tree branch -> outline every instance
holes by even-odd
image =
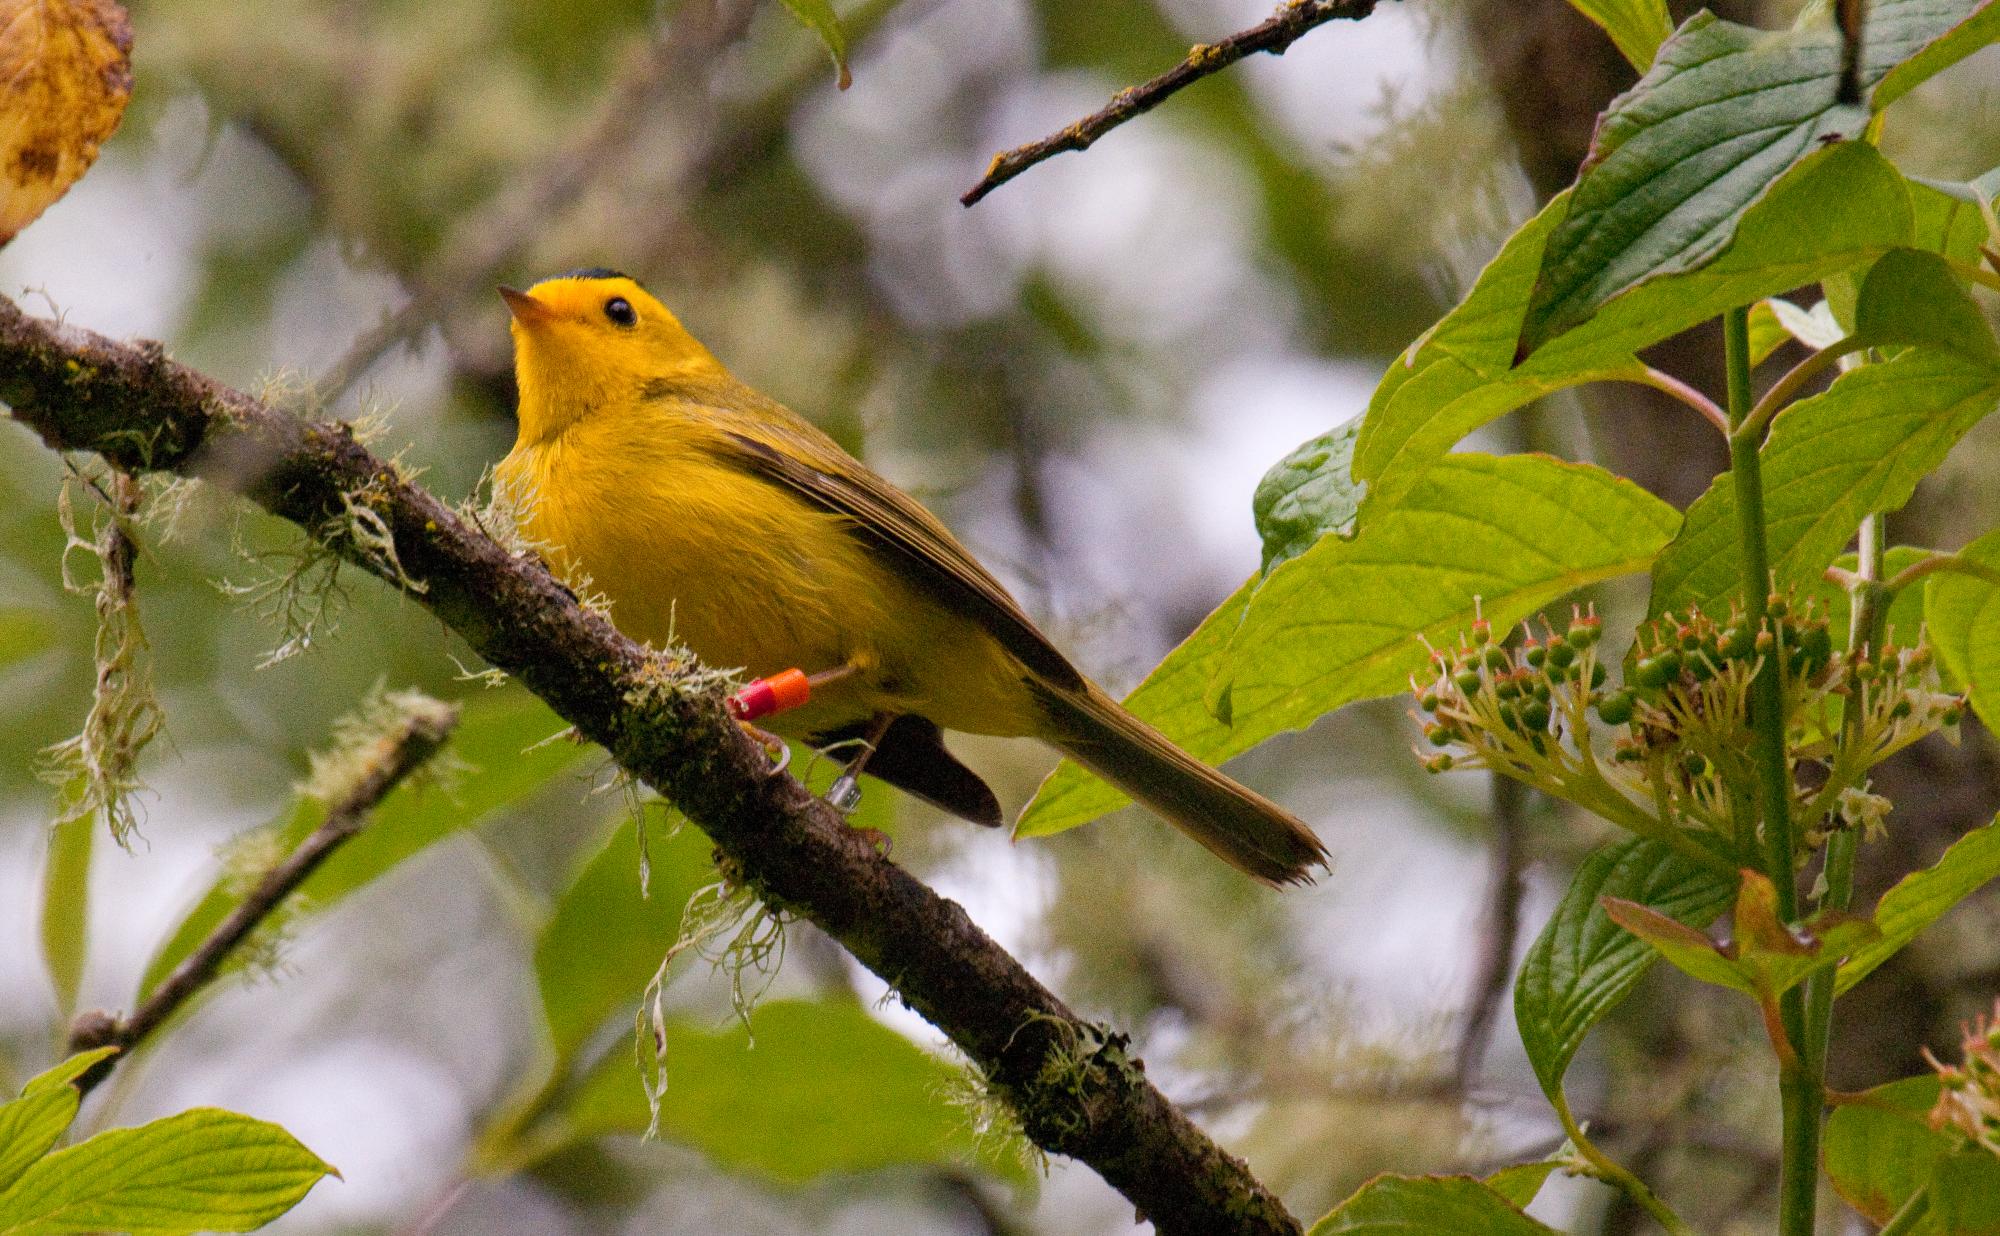
[[[995,155],[981,179],[959,198],[963,206],[973,206],[990,192],[1035,165],[1066,151],[1082,151],[1113,129],[1154,108],[1179,90],[1259,52],[1280,55],[1307,32],[1334,19],[1362,20],[1372,12],[1379,0],[1286,0],[1271,17],[1256,26],[1231,35],[1217,43],[1195,45],[1177,66],[1138,86],[1121,91],[1104,108],[1043,139]]]
[[[326,818],[289,855],[266,872],[257,885],[157,987],[130,1017],[113,1020],[95,1012],[81,1016],[73,1026],[68,1046],[71,1053],[115,1045],[121,1051],[92,1067],[72,1083],[86,1096],[114,1066],[219,975],[228,956],[296,890],[340,846],[359,833],[380,801],[440,748],[457,722],[457,708],[421,696],[404,700],[397,723],[361,752],[361,770],[344,794],[330,806]]]
[[[241,492],[425,605],[493,665],[512,674],[630,772],[663,794],[714,841],[721,860],[771,907],[807,917],[837,940],[968,1055],[1039,1147],[1087,1163],[1165,1233],[1293,1233],[1300,1227],[1280,1201],[1150,1084],[1123,1036],[1082,1021],[950,902],[886,859],[794,779],[773,773],[767,755],[729,719],[715,693],[688,688],[686,666],[628,640],[572,598],[538,560],[510,553],[358,444],[346,427],[294,419],[164,357],[157,345],[124,345],[83,330],[31,318],[0,298],[0,399],[53,449],[96,451],[120,467],[202,476]],[[390,535],[394,559],[350,533],[363,505]]]

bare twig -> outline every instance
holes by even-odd
[[[122,1049],[80,1076],[74,1084],[86,1095],[109,1074],[114,1063],[128,1054],[218,976],[228,957],[338,848],[362,829],[369,815],[385,796],[439,749],[458,719],[455,707],[421,697],[403,697],[400,721],[359,753],[362,762],[344,797],[331,804],[323,822],[287,857],[269,870],[257,885],[155,989],[131,1016],[114,1020],[99,1013],[84,1014],[72,1030],[69,1046],[72,1052],[110,1045]]]
[[[1509,777],[1492,777],[1492,801],[1491,884],[1481,947],[1472,988],[1473,995],[1458,1043],[1455,1067],[1455,1087],[1463,1093],[1474,1083],[1507,990],[1515,943],[1520,928],[1521,874],[1521,844],[1527,795],[1527,788]]]
[[[1083,150],[1113,129],[1154,108],[1179,90],[1259,52],[1280,55],[1307,32],[1334,19],[1363,19],[1373,11],[1379,0],[1285,0],[1273,15],[1262,23],[1211,44],[1195,45],[1177,66],[1138,86],[1121,91],[1104,108],[1047,137],[996,155],[979,181],[959,198],[963,206],[971,207],[995,189],[1035,165],[1063,152]]]
[[[0,399],[53,449],[95,450],[120,467],[232,478],[246,496],[314,535],[436,614],[490,663],[516,677],[635,777],[656,789],[715,842],[718,854],[769,907],[813,920],[959,1046],[1037,1145],[1090,1165],[1164,1233],[1298,1234],[1300,1226],[1277,1198],[1152,1085],[1123,1036],[1082,1020],[952,904],[892,862],[792,777],[773,773],[767,754],[729,718],[716,691],[689,689],[684,669],[622,636],[604,618],[582,607],[541,563],[500,546],[358,443],[344,426],[298,421],[149,350],[26,316],[0,298]],[[338,534],[364,502],[392,539],[395,569]]]

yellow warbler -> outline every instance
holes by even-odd
[[[551,278],[524,292],[501,289],[510,310],[520,399],[518,440],[498,469],[498,481],[517,497],[527,535],[547,549],[558,572],[589,579],[626,635],[657,645],[682,642],[706,662],[758,674],[765,706],[805,701],[774,718],[772,727],[818,744],[863,739],[854,765],[962,817],[990,826],[1002,822],[998,802],[983,781],[945,749],[940,730],[1042,739],[1143,803],[1241,870],[1272,884],[1305,881],[1326,850],[1294,816],[1188,755],[1082,676],[936,518],[800,417],[735,379],[660,302],[629,277],[595,268]]]

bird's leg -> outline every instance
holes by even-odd
[[[876,713],[871,719],[858,752],[831,785],[826,795],[827,801],[844,815],[849,814],[858,806],[862,791],[858,779],[894,719],[894,713]],[[891,839],[882,830],[857,826],[854,831],[861,834],[886,855],[891,848]]]
[[[726,706],[729,713],[749,735],[765,748],[776,765],[774,772],[782,772],[789,764],[790,748],[783,738],[754,724],[755,720],[798,707],[808,702],[814,689],[837,682],[855,673],[858,667],[850,663],[810,675],[793,667],[767,677],[755,679],[727,699]]]

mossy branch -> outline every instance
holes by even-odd
[[[1076,1070],[1073,1044],[1104,1039],[979,929],[961,909],[889,861],[793,778],[773,772],[764,751],[730,720],[715,692],[688,686],[687,668],[648,652],[577,603],[539,562],[501,547],[359,444],[344,426],[300,421],[164,357],[157,345],[128,345],[31,317],[0,298],[0,401],[53,449],[96,451],[121,469],[200,476],[244,494],[426,606],[494,666],[507,671],[698,825],[768,906],[812,920],[893,987],[907,1004],[949,1036],[1017,1110],[1025,1133],[1043,1149],[1084,1161],[1165,1233],[1298,1233],[1299,1225],[1278,1199],[1148,1082],[1137,1059],[1092,1057]],[[364,503],[391,537],[394,566],[347,535],[355,503]]]

